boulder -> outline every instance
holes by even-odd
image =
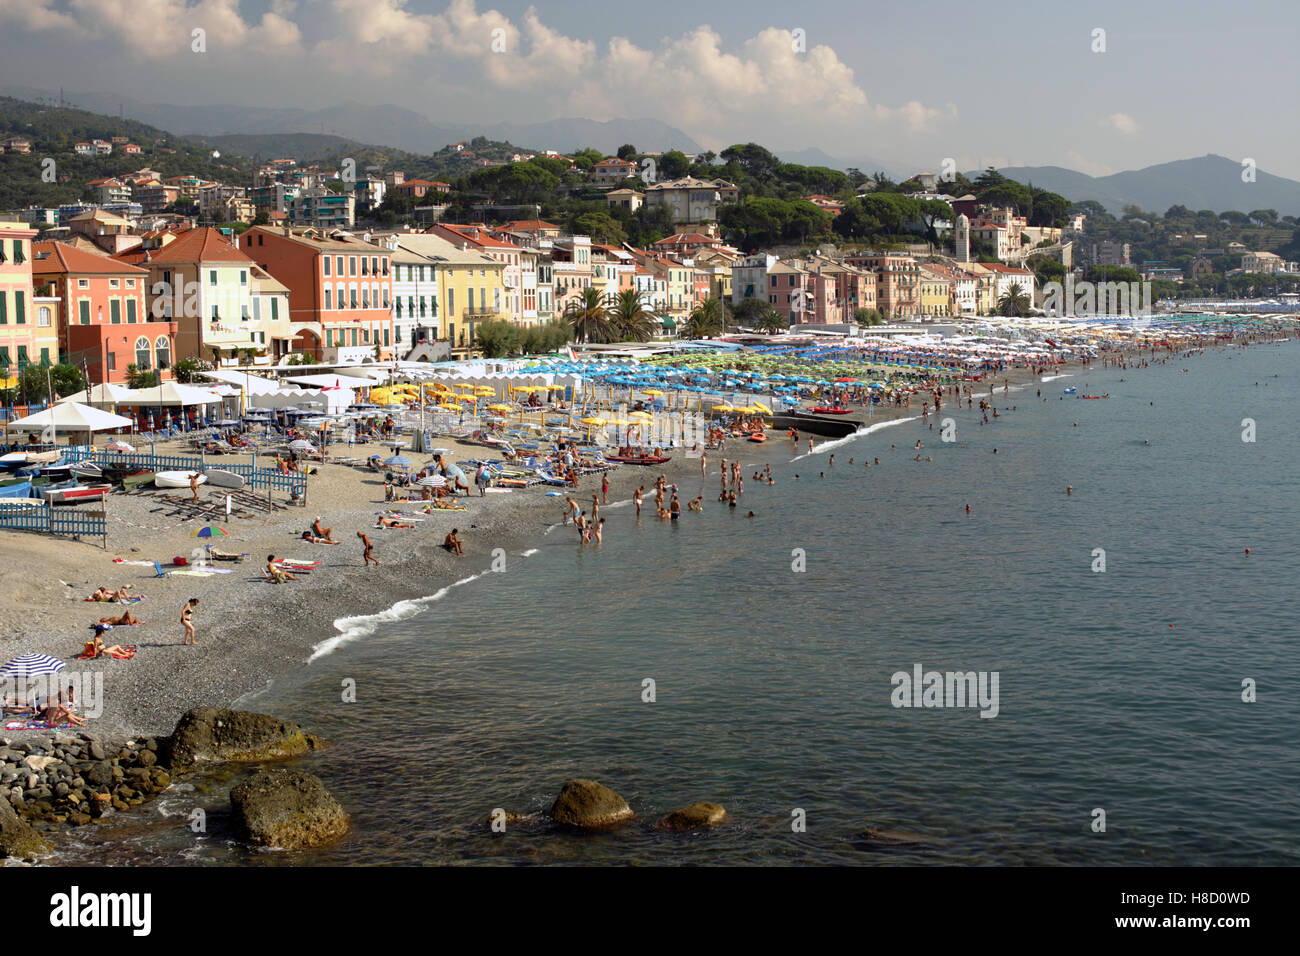
[[[211,707],[192,709],[182,716],[160,755],[160,763],[166,768],[187,768],[198,760],[239,761],[259,761],[299,756],[318,748],[319,741],[296,724],[262,714]]]
[[[660,829],[680,831],[717,826],[727,821],[727,812],[723,806],[712,802],[702,801],[674,811],[661,819],[657,825]]]
[[[559,823],[583,829],[605,829],[629,820],[635,815],[624,799],[614,791],[594,781],[582,779],[574,779],[565,783],[551,808],[551,818]]]
[[[20,818],[8,800],[0,798],[0,857],[32,858],[49,851],[50,847],[36,832],[33,828]]]
[[[325,788],[321,780],[313,775],[285,769],[273,769],[258,772],[231,790],[230,797],[235,828],[246,839],[255,844],[290,849],[298,849],[323,845],[343,835],[349,827],[349,815]]]

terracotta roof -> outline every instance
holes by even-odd
[[[62,273],[85,274],[148,274],[145,270],[106,256],[92,254],[63,243],[52,241],[41,241],[32,243],[32,275],[46,275]]]
[[[560,226],[538,219],[532,220],[518,220],[506,222],[501,228],[508,231],[543,230],[558,230]]]
[[[251,259],[232,245],[218,230],[206,227],[183,232],[178,238],[152,253],[152,262],[229,262],[252,263]]]

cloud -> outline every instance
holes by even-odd
[[[72,16],[53,10],[51,0],[0,0],[0,21],[11,27],[17,27],[31,32],[76,29],[78,24]]]
[[[1126,114],[1116,112],[1100,121],[1099,125],[1114,129],[1125,135],[1132,135],[1138,132],[1140,126],[1134,118]]]
[[[848,140],[872,132],[928,133],[956,118],[956,109],[911,101],[898,105],[874,103],[833,47],[770,25],[737,45],[727,43],[710,25],[699,25],[646,47],[620,36],[603,45],[550,28],[533,6],[515,20],[495,9],[479,9],[476,0],[450,0],[440,13],[419,12],[406,0],[272,0],[260,18],[242,16],[238,0],[67,0],[59,11],[54,0],[0,0],[6,23],[51,37],[54,56],[69,56],[76,41],[117,47],[139,81],[161,88],[176,85],[178,67],[202,67],[205,89],[274,90],[276,100],[366,99],[388,103],[399,90],[444,117],[534,120],[567,115],[603,119],[650,116],[692,131],[721,145],[779,130],[782,139]],[[207,58],[199,62],[191,49],[191,30],[206,30]]]

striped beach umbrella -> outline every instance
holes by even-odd
[[[53,674],[65,669],[66,665],[63,661],[45,654],[31,653],[11,659],[0,670],[0,678],[29,678]]]

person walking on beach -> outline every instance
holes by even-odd
[[[192,501],[196,504],[198,501],[198,490],[199,484],[198,480],[199,476],[198,473],[191,473],[189,477],[189,484],[192,494]]]
[[[193,609],[199,602],[199,598],[190,598],[182,608],[180,618],[180,622],[183,626],[185,638],[184,645],[197,645],[192,617]]]
[[[357,535],[361,540],[363,544],[363,566],[367,567],[373,562],[375,566],[379,566],[379,562],[373,555],[373,546],[367,535],[362,531],[358,531]]]
[[[601,488],[601,498],[602,502],[607,503],[607,499],[609,487],[608,477],[608,473],[602,473]]]

